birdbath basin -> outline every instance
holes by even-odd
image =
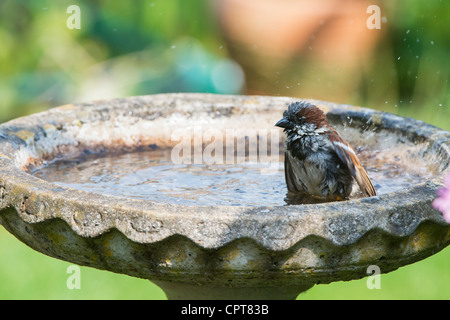
[[[0,124],[0,223],[20,240],[41,253],[74,263],[150,280],[162,288],[169,299],[291,299],[314,285],[366,277],[370,266],[376,265],[383,274],[435,254],[450,243],[450,227],[431,203],[449,171],[450,153],[450,133],[419,121],[359,107],[312,101],[326,113],[330,122],[355,149],[373,181],[379,195],[366,199],[355,193],[348,201],[300,204],[287,200],[283,172],[284,134],[274,125],[293,98],[281,97],[227,96],[200,94],[164,94],[67,105]],[[158,172],[150,170],[142,190],[151,190],[150,195],[140,197],[130,184],[118,192],[86,189],[39,175],[40,170],[73,158],[88,168],[87,175],[96,176],[91,166],[121,169],[110,160],[112,156],[140,153],[150,159],[155,152],[168,152],[165,175],[154,183]],[[225,169],[214,176],[220,183],[208,186],[208,194],[201,185],[177,189],[184,181],[175,180],[182,170],[174,165],[194,168]],[[237,170],[233,165],[257,166],[258,174],[244,172],[225,182],[221,179]],[[236,183],[228,197],[222,198],[229,190],[221,188],[229,183]],[[152,188],[160,182],[176,181],[168,187]],[[70,172],[68,165],[59,167],[59,172]],[[130,159],[131,167],[139,165]],[[241,179],[252,177],[240,185]],[[196,188],[200,193],[189,193]]]

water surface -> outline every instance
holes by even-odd
[[[167,203],[189,205],[233,205],[260,206],[283,205],[301,202],[315,202],[317,199],[297,199],[290,196],[286,198],[287,192],[284,177],[283,157],[279,156],[279,163],[251,163],[242,159],[243,163],[221,164],[210,165],[203,163],[174,164],[171,160],[169,150],[153,150],[98,157],[92,156],[54,161],[32,171],[34,176],[60,185],[92,192],[139,199],[144,199]],[[378,161],[370,152],[363,152],[359,156],[373,182],[378,194],[393,192],[420,182],[425,178],[426,172],[412,172],[403,168],[399,159]],[[362,197],[356,184],[351,198]]]

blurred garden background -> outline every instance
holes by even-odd
[[[0,122],[60,105],[99,99],[170,92],[204,92],[222,94],[249,94],[287,96],[318,99],[362,106],[416,118],[450,131],[450,62],[450,3],[446,0],[368,0],[140,0],[128,1],[87,0],[83,1],[0,0]],[[49,258],[28,248],[0,227],[0,299],[165,299],[163,292],[147,281],[82,267],[81,290],[69,290],[66,285],[68,263]],[[450,299],[450,247],[425,260],[383,276],[381,290],[369,290],[364,280],[317,286],[299,297],[303,299],[373,299]],[[380,29],[368,29],[367,21],[372,15],[366,10],[371,4],[380,7]],[[76,12],[66,10],[73,4],[80,9],[79,29],[72,28]]]

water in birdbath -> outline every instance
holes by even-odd
[[[317,199],[307,199],[288,195],[284,178],[283,155],[278,156],[278,162],[270,164],[257,162],[249,163],[248,158],[236,163],[212,164],[198,163],[176,164],[172,162],[170,149],[145,151],[99,156],[87,155],[70,159],[64,159],[53,161],[31,171],[34,176],[64,186],[98,193],[131,198],[151,200],[164,203],[191,205],[267,206],[280,206],[290,204],[321,202]],[[390,151],[358,150],[359,158],[364,165],[379,195],[389,193],[416,184],[433,173],[423,165],[405,168],[404,161]],[[362,196],[355,184],[351,198],[357,198]]]

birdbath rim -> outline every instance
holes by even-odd
[[[412,232],[423,222],[447,225],[440,213],[430,208],[437,191],[443,184],[444,177],[450,170],[448,166],[450,159],[450,133],[419,121],[369,109],[313,100],[308,100],[327,110],[327,116],[344,119],[348,117],[369,119],[379,127],[400,135],[407,133],[408,137],[429,145],[427,150],[436,153],[443,160],[440,172],[426,181],[398,191],[373,197],[330,203],[278,206],[197,206],[159,203],[149,200],[141,200],[76,190],[44,181],[32,176],[19,167],[28,161],[27,156],[48,152],[45,148],[56,149],[66,146],[77,148],[76,140],[84,126],[88,126],[90,120],[94,126],[118,119],[134,127],[133,121],[142,121],[148,124],[158,121],[158,117],[142,119],[143,109],[170,107],[173,111],[182,112],[185,104],[189,105],[187,114],[196,109],[210,115],[216,105],[224,110],[233,109],[229,117],[240,116],[239,111],[244,113],[261,108],[263,113],[275,114],[296,98],[252,96],[231,96],[204,94],[161,94],[146,96],[132,97],[61,106],[44,112],[16,119],[0,125],[0,181],[1,209],[13,206],[24,221],[30,223],[38,223],[54,219],[63,219],[79,236],[93,238],[116,229],[132,241],[140,243],[156,243],[174,235],[182,235],[203,248],[218,248],[240,238],[250,238],[263,247],[272,250],[286,250],[305,238],[312,235],[325,239],[336,245],[345,246],[356,242],[372,230],[380,230],[393,236],[402,237]],[[134,116],[135,108],[139,109],[138,114]]]

